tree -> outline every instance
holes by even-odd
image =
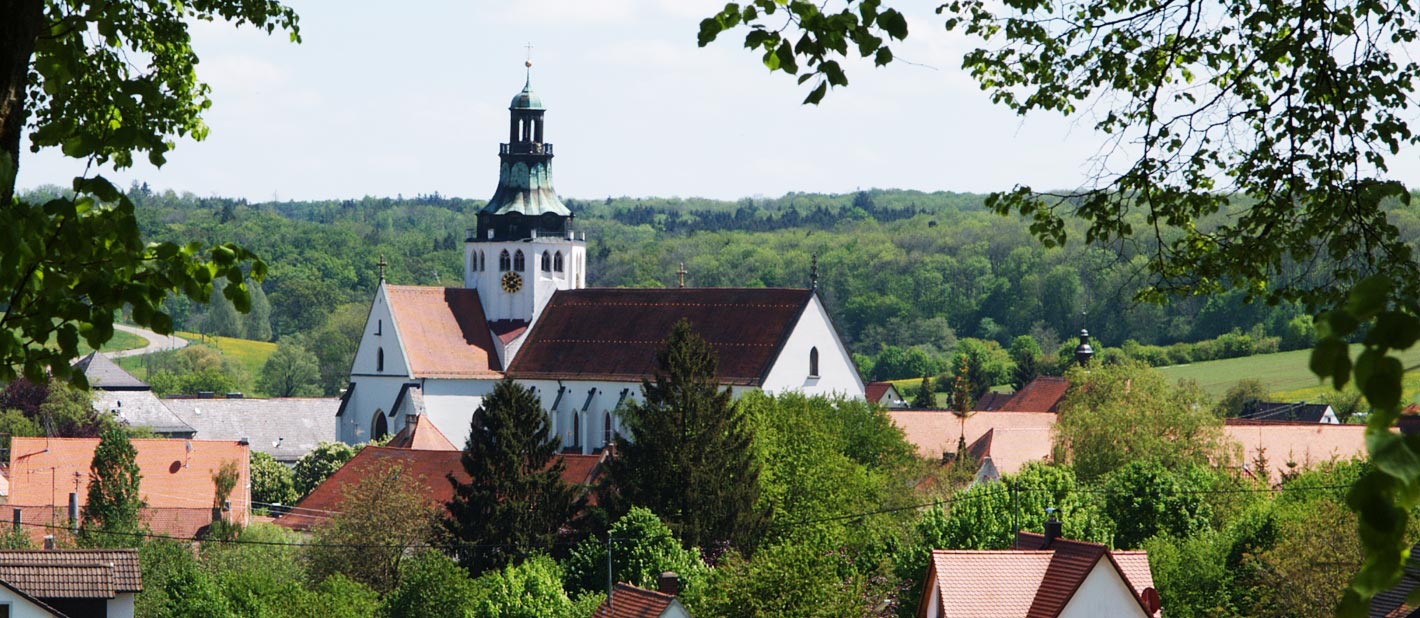
[[[326,319],[325,323],[312,335],[311,346],[317,357],[320,373],[320,380],[325,396],[337,395],[346,386],[351,365],[369,314],[369,307],[365,304],[351,303],[337,307]]]
[[[713,348],[694,332],[690,323],[683,319],[674,326],[656,356],[657,369],[653,381],[643,381],[643,401],[628,404],[621,415],[627,435],[616,438],[617,457],[608,461],[602,487],[602,502],[612,514],[626,513],[632,505],[645,506],[666,522],[687,547],[709,547],[727,542],[738,547],[751,548],[765,521],[758,503],[760,466],[751,449],[752,438],[742,406],[734,404],[729,388],[721,390],[717,381],[718,358]]]
[[[393,590],[399,585],[402,560],[413,550],[428,546],[432,539],[440,509],[427,498],[429,492],[426,479],[415,477],[399,462],[383,462],[363,471],[358,481],[345,487],[335,514],[314,530],[313,541],[306,554],[307,569],[313,579],[319,581],[338,572],[381,593]]]
[[[265,276],[265,264],[248,251],[231,243],[218,245],[205,252],[200,244],[146,243],[141,238],[132,202],[101,176],[75,178],[71,193],[40,204],[14,200],[22,134],[29,134],[32,151],[59,145],[65,155],[121,168],[130,166],[136,153],[146,153],[151,164],[161,165],[177,136],[206,137],[200,114],[210,105],[206,85],[196,79],[197,58],[190,45],[187,26],[191,21],[220,19],[271,30],[279,27],[297,37],[295,12],[271,0],[221,0],[209,3],[62,3],[39,0],[3,0],[0,9],[0,97],[0,242],[7,258],[0,263],[0,381],[10,381],[20,373],[36,383],[49,374],[84,382],[70,370],[80,336],[94,349],[112,338],[114,314],[128,305],[134,322],[166,334],[172,331],[172,320],[160,307],[170,291],[204,301],[212,295],[212,280],[223,277],[235,283],[222,292],[240,310],[247,308],[244,267],[258,280]]]
[[[272,340],[271,315],[271,306],[260,284],[248,282],[251,306],[250,310],[242,320],[243,336],[247,339],[259,341],[268,341]]]
[[[386,596],[380,612],[382,616],[409,618],[440,618],[452,616],[467,616],[471,614],[478,591],[465,569],[441,552],[427,551],[419,554],[408,562],[398,587]]]
[[[80,535],[84,542],[100,546],[115,543],[136,545],[137,538],[123,538],[141,531],[140,514],[145,505],[139,494],[141,473],[136,461],[136,450],[121,427],[111,426],[103,432],[91,463],[87,499],[81,513]]]
[[[1077,367],[1067,374],[1072,386],[1062,402],[1054,439],[1059,460],[1071,462],[1081,479],[1092,480],[1133,462],[1156,463],[1170,469],[1182,469],[1190,464],[1205,465],[1231,455],[1224,448],[1222,420],[1211,411],[1202,392],[1193,384],[1170,385],[1157,371],[1132,361],[1114,365],[1093,364],[1089,371]]]
[[[336,442],[322,442],[315,449],[299,458],[292,470],[297,494],[303,497],[308,494],[337,470],[354,457],[356,450],[347,444]]]
[[[684,579],[693,580],[705,567],[697,550],[684,548],[668,527],[649,510],[634,506],[628,513],[617,520],[608,531],[611,547],[612,579],[617,582],[629,582],[638,586],[654,589],[658,575],[665,571],[674,571]],[[580,543],[565,562],[567,584],[572,588],[588,591],[605,590],[608,580],[607,539],[588,538]]]
[[[562,479],[565,465],[557,456],[559,440],[551,435],[548,419],[535,392],[507,378],[497,383],[472,417],[470,431],[460,461],[470,480],[464,483],[451,474],[447,476],[455,491],[443,526],[450,536],[451,549],[474,576],[554,547],[563,530],[584,507],[587,499]]]
[[[1011,380],[1014,390],[1019,391],[1041,374],[1040,362],[1044,354],[1041,347],[1032,335],[1020,335],[1012,341],[1009,351],[1011,358],[1015,365]]]
[[[10,409],[0,412],[0,448],[9,449],[11,437],[43,436],[43,431],[39,425],[19,410]]]
[[[1162,533],[1178,538],[1186,538],[1208,527],[1213,512],[1205,494],[1215,488],[1215,479],[1207,469],[1197,466],[1176,470],[1162,467],[1159,463],[1135,461],[1109,474],[1104,485],[1108,490],[1104,495],[1104,511],[1114,522],[1116,528],[1112,546],[1121,549],[1139,548],[1146,539]]]
[[[1232,386],[1228,390],[1215,406],[1215,411],[1218,416],[1226,418],[1238,417],[1250,412],[1256,411],[1258,403],[1267,398],[1268,392],[1262,383],[1258,380],[1249,378],[1241,380]]]
[[[277,349],[262,367],[259,386],[266,395],[274,397],[309,397],[321,394],[319,383],[320,379],[318,361],[315,355],[302,346],[300,340],[287,337],[277,346]]]
[[[209,301],[209,306],[201,326],[203,334],[224,337],[241,337],[243,333],[242,321],[236,307],[221,294],[221,289],[226,286],[219,283],[216,287]]]
[[[605,597],[597,593],[579,595],[574,601],[563,588],[561,567],[550,557],[538,554],[518,564],[510,564],[500,570],[488,571],[473,582],[477,592],[470,615],[485,618],[583,618],[592,615]]]
[[[912,402],[912,407],[922,409],[935,408],[935,388],[929,375],[923,375],[921,381],[919,388]]]
[[[293,505],[300,497],[296,492],[293,473],[291,468],[277,461],[269,454],[253,450],[251,454],[250,469],[252,501],[264,505]]]

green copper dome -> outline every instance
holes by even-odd
[[[523,90],[513,98],[510,104],[510,109],[523,109],[540,110],[545,109],[539,96],[530,89],[530,80],[525,86]]]

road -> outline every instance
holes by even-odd
[[[153,331],[126,325],[114,324],[114,329],[137,335],[145,339],[150,343],[145,347],[112,352],[104,352],[105,356],[112,359],[147,354],[162,351],[179,349],[188,345],[188,341],[179,337],[168,335],[161,335]]]

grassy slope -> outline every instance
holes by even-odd
[[[115,330],[111,339],[101,348],[107,352],[121,351],[143,347],[148,345],[148,340],[140,336],[127,332]],[[80,337],[78,349],[81,357],[88,354],[94,350]]]
[[[261,368],[276,349],[275,343],[224,337],[206,336],[205,342],[218,348],[224,356],[240,365],[253,380],[260,374]],[[141,379],[146,379],[143,357],[138,356],[116,360],[118,364]],[[194,343],[204,343],[204,336],[196,333],[178,332],[176,335]]]
[[[1330,383],[1322,384],[1308,368],[1310,349],[1272,354],[1204,362],[1160,368],[1162,372],[1171,378],[1196,380],[1209,394],[1218,397],[1239,381],[1245,379],[1255,379],[1261,381],[1274,398],[1285,401],[1316,400],[1322,395],[1333,390]],[[1420,393],[1420,373],[1406,373],[1404,401],[1414,401],[1415,396]],[[1420,346],[1400,354],[1401,361],[1407,368],[1420,364]],[[1352,346],[1351,352],[1353,359],[1361,350],[1360,344]]]

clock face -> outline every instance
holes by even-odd
[[[501,286],[504,291],[508,293],[515,293],[521,289],[523,283],[522,278],[517,272],[506,272],[501,279]]]

